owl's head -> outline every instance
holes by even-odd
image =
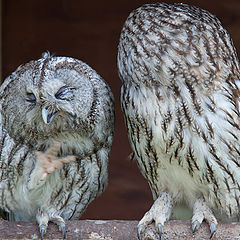
[[[56,137],[58,133],[82,131],[91,128],[91,124],[97,121],[98,111],[99,106],[98,95],[102,93],[102,89],[106,88],[105,83],[97,73],[86,64],[79,60],[68,57],[53,57],[48,53],[44,53],[42,58],[27,63],[18,67],[19,68],[6,79],[0,89],[0,103],[3,126],[14,139],[20,139],[27,141],[26,139],[34,139]]]

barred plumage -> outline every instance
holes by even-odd
[[[47,227],[48,221],[52,221],[59,225],[65,236],[65,227],[64,220],[78,219],[90,202],[103,192],[107,184],[108,170],[108,156],[112,144],[114,115],[113,104],[113,96],[110,89],[104,80],[92,69],[86,64],[79,60],[68,57],[54,57],[45,52],[41,59],[31,61],[21,66],[5,80],[0,89],[0,207],[9,213],[12,220],[32,221],[37,220],[39,224],[42,237]]]
[[[125,23],[121,33],[118,51],[118,64],[119,74],[122,81],[121,96],[121,101],[131,145],[140,170],[149,183],[155,202],[139,223],[139,238],[143,239],[144,231],[148,223],[154,220],[161,236],[161,227],[170,217],[172,206],[182,201],[186,202],[189,207],[193,209],[193,231],[199,227],[204,218],[209,222],[213,234],[218,223],[210,209],[221,219],[233,219],[239,213],[240,181],[240,144],[239,79],[239,61],[230,36],[215,16],[202,9],[184,4],[175,4],[155,3],[144,5],[131,13]]]

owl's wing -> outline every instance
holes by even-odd
[[[236,84],[239,91],[240,91],[240,80],[235,80],[235,84]]]
[[[3,116],[4,112],[2,112],[2,101],[0,101],[0,185],[4,186],[0,188],[10,189],[8,190],[11,191],[11,187],[8,186],[14,186],[20,177],[24,176],[26,179],[29,174],[31,167],[32,162],[34,161],[35,155],[35,151],[31,150],[28,146],[20,142],[15,141],[4,127],[3,122]],[[0,202],[1,206],[0,207],[4,207],[4,202]],[[24,172],[26,168],[27,172]],[[7,84],[4,85],[7,86]]]
[[[235,79],[236,89],[236,96],[238,104],[238,109],[240,112],[240,79],[236,80]]]

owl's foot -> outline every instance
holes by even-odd
[[[61,144],[57,141],[55,141],[51,147],[45,152],[39,152],[41,151],[36,152],[36,157],[39,163],[38,169],[39,173],[39,180],[42,181],[46,179],[46,177],[57,169],[62,168],[64,163],[67,163],[72,162],[76,160],[75,156],[68,156],[61,158],[57,158],[57,155],[60,149]]]
[[[61,217],[58,215],[53,217],[52,216],[51,221],[58,225],[59,229],[59,231],[63,232],[62,233],[62,236],[65,240],[66,236],[66,227],[65,222],[62,217]]]
[[[194,204],[192,222],[192,228],[193,234],[199,228],[203,220],[205,220],[208,222],[210,229],[210,240],[214,235],[214,234],[216,231],[217,224],[218,224],[216,219],[211,210],[207,205],[206,201],[202,198],[199,198]]]
[[[149,211],[145,213],[144,217],[141,219],[138,225],[138,239],[140,240],[149,239],[149,234],[151,235],[151,240],[153,237],[155,240],[158,233],[158,238],[161,239],[162,233],[162,228],[165,222],[169,220],[171,214],[172,206],[172,201],[171,197],[168,193],[164,192],[162,192],[156,200]],[[147,233],[147,228],[153,221],[155,222],[155,226],[157,230],[156,233],[151,233]]]
[[[39,228],[41,237],[41,240],[43,240],[44,234],[45,234],[47,229],[48,223],[50,221],[58,225],[59,229],[62,233],[62,236],[64,240],[66,237],[66,227],[65,222],[62,217],[58,216],[60,215],[55,215],[51,217],[44,211],[39,211],[37,216],[37,220],[39,224]]]

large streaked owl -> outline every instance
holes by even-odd
[[[40,59],[31,61],[19,67],[5,80],[0,88],[0,207],[8,212],[11,220],[30,221],[37,221],[39,225],[42,239],[47,227],[49,220],[57,224],[65,237],[66,231],[64,220],[78,219],[87,207],[106,187],[108,174],[108,158],[113,139],[114,121],[113,96],[106,82],[92,69],[82,61],[68,57],[55,57],[45,52]]]
[[[183,201],[193,211],[192,222],[193,233],[205,219],[209,224],[212,236],[216,230],[217,219],[232,220],[239,214],[240,199],[240,122],[239,99],[239,61],[230,36],[215,16],[202,9],[184,4],[175,4],[155,3],[145,5],[133,11],[126,20],[121,33],[118,51],[118,64],[119,74],[122,81],[121,96],[121,101],[131,146],[141,172],[148,181],[155,201],[152,206],[139,223],[138,232],[139,239],[143,239],[148,223],[155,222],[157,232],[161,238],[163,224],[169,220],[174,206]]]

